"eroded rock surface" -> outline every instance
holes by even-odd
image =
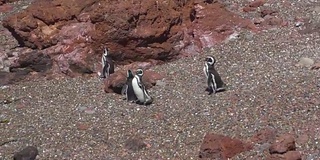
[[[68,1],[60,0],[44,1],[40,0],[36,0],[27,9],[17,14],[7,17],[3,22],[4,27],[6,27],[18,41],[20,46],[28,47],[33,49],[40,50],[44,55],[44,57],[52,59],[51,73],[62,73],[67,75],[74,76],[78,74],[90,74],[100,71],[100,57],[104,47],[108,47],[110,51],[110,55],[118,65],[128,64],[135,61],[143,62],[149,59],[153,59],[157,61],[165,61],[174,59],[180,56],[186,56],[194,54],[199,54],[204,47],[210,47],[226,39],[237,30],[243,28],[254,29],[254,25],[248,20],[244,19],[237,15],[226,9],[224,5],[218,2],[193,0],[185,1],[180,0],[172,1],[141,0],[127,1],[83,0],[72,0]]]

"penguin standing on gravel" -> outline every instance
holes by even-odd
[[[102,72],[100,76],[100,78],[105,78],[109,76],[110,74],[114,73],[114,64],[111,58],[109,57],[108,56],[108,48],[105,48],[103,53],[102,56],[102,60],[101,58],[102,64]]]
[[[124,95],[126,100],[132,102],[136,102],[137,100],[137,96],[135,94],[134,89],[133,91],[132,81],[134,77],[134,76],[131,70],[128,70],[127,73],[127,80],[125,85],[123,86],[122,90],[121,94],[122,92],[122,95]]]
[[[225,89],[225,85],[217,71],[215,70],[214,65],[216,61],[214,57],[213,56],[209,56],[204,60],[206,61],[203,70],[206,76],[207,80],[208,87],[206,89],[209,93],[210,96],[213,92],[214,93],[221,91],[224,91]]]
[[[136,95],[138,100],[136,102],[139,104],[149,105],[150,104],[153,102],[153,98],[151,97],[146,89],[146,88],[142,81],[143,71],[142,69],[138,69],[136,72],[136,74],[133,79],[132,82],[133,89],[135,94]]]

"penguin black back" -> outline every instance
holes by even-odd
[[[126,100],[131,102],[135,102],[137,99],[137,98],[134,92],[132,84],[132,79],[133,81],[134,76],[131,70],[128,70],[127,73],[127,80],[125,86],[125,90]]]

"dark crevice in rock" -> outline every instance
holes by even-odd
[[[11,27],[6,25],[7,26],[3,26],[6,27],[11,34],[17,41],[19,46],[17,47],[25,47],[25,41],[16,31],[15,33],[15,29]],[[34,49],[33,47],[32,49]]]

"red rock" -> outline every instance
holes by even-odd
[[[244,152],[252,149],[252,146],[249,144],[247,144],[238,139],[232,139],[232,138],[217,134],[207,133],[209,134],[206,134],[200,148],[199,158],[220,159],[226,160],[242,152]]]
[[[267,15],[271,15],[272,16],[276,13],[278,12],[270,9],[262,9],[260,12],[260,16],[263,17],[265,17]]]
[[[242,9],[244,12],[251,12],[256,11],[256,8],[251,7],[247,6]]]
[[[13,6],[9,4],[2,4],[4,5],[0,5],[0,13],[3,12],[3,13],[11,11],[13,8]]]
[[[3,26],[9,30],[15,37],[20,45],[35,49],[40,49],[49,56],[53,62],[50,72],[53,76],[62,73],[71,77],[86,74],[94,73],[101,71],[100,60],[104,46],[110,48],[110,57],[119,65],[123,65],[138,61],[146,61],[152,59],[158,62],[149,62],[153,65],[183,56],[187,56],[200,53],[202,48],[210,47],[225,40],[238,28],[246,28],[254,31],[258,30],[253,23],[227,10],[224,5],[218,2],[193,0],[187,1],[173,1],[171,4],[166,1],[149,0],[123,1],[81,0],[55,0],[49,1],[35,0],[28,8],[3,20]]]
[[[249,5],[249,7],[251,7],[256,8],[261,6],[265,4],[266,2],[266,0],[256,0],[252,1]]]
[[[300,152],[298,151],[289,151],[285,153],[284,156],[285,160],[301,160],[302,158],[302,156]]]
[[[295,140],[293,136],[293,135],[288,134],[284,134],[276,138],[276,141],[270,146],[269,150],[270,154],[281,154],[285,153],[289,151],[294,151],[296,148],[295,144]]]
[[[257,132],[251,139],[252,142],[255,143],[260,143],[260,144],[273,142],[275,140],[276,136],[276,131],[274,129],[268,128],[264,128],[266,129],[263,129]]]
[[[87,130],[90,126],[88,124],[82,123],[77,123],[77,125],[76,125],[78,130]]]
[[[122,71],[117,71],[113,74],[110,75],[104,82],[104,91],[107,93],[116,93],[120,94],[123,86],[126,82],[126,74],[127,70],[120,70]],[[164,78],[164,76],[160,74],[150,70],[145,70],[144,73],[142,80],[146,87],[148,89],[155,85],[157,80],[160,80]],[[136,69],[132,69],[132,70],[134,73]]]

